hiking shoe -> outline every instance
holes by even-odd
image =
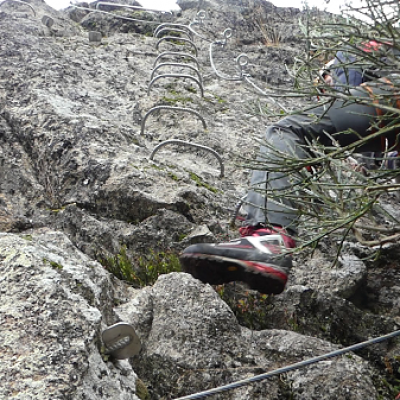
[[[291,256],[282,254],[284,249],[296,247],[294,240],[289,237],[283,229],[279,228],[274,229],[246,227],[239,230],[244,237],[229,242],[216,244],[194,244],[185,249],[179,258],[184,271],[205,283],[216,285],[236,281],[241,281],[247,283],[253,289],[263,293],[279,294],[284,290],[292,264]]]

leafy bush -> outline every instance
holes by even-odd
[[[303,16],[300,26],[306,44],[304,54],[298,57],[293,67],[286,69],[293,81],[293,87],[286,89],[269,86],[268,91],[278,97],[291,97],[304,100],[303,109],[285,110],[283,116],[302,113],[314,118],[317,123],[319,116],[313,113],[313,109],[319,106],[329,110],[335,99],[347,105],[355,103],[380,108],[385,114],[376,118],[366,136],[346,146],[340,146],[332,135],[332,145],[324,146],[317,140],[305,143],[310,158],[299,158],[282,152],[264,141],[260,144],[269,148],[268,157],[247,162],[245,168],[279,173],[288,178],[290,185],[284,190],[269,189],[276,175],[272,174],[266,185],[267,189],[260,189],[261,193],[273,202],[290,203],[291,211],[297,212],[301,222],[300,228],[305,227],[297,239],[298,246],[296,252],[315,248],[325,238],[336,247],[337,257],[348,240],[355,241],[373,250],[389,243],[397,243],[400,238],[400,229],[396,215],[387,205],[400,189],[400,168],[391,169],[387,167],[388,154],[394,151],[399,141],[392,147],[376,148],[376,153],[383,152],[378,160],[382,166],[365,172],[348,161],[352,159],[357,160],[366,144],[380,137],[383,144],[389,130],[400,127],[400,108],[391,104],[400,91],[400,80],[391,74],[400,69],[400,3],[389,0],[365,0],[364,5],[350,6],[339,15],[326,15],[322,17],[308,10]],[[339,50],[344,51],[356,59],[343,60],[331,68],[342,68],[347,74],[350,69],[361,70],[373,80],[380,76],[390,76],[391,84],[378,83],[384,89],[382,94],[375,93],[373,99],[349,85],[331,86],[325,82],[320,72],[324,62],[329,60]],[[375,49],[365,50],[371,38],[380,45]],[[270,117],[280,116],[279,110],[264,109],[260,112],[270,113]]]

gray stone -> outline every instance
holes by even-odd
[[[349,298],[354,295],[361,285],[365,284],[367,276],[367,269],[365,264],[359,258],[354,255],[344,254],[339,258],[339,262],[335,265],[332,265],[332,261],[322,255],[313,257],[312,259],[307,260],[307,265],[294,270],[291,279],[293,284],[305,285],[315,290],[322,290],[326,292],[338,295],[343,298]]]
[[[188,9],[193,9],[198,7],[199,5],[199,1],[197,0],[177,0],[177,5],[184,11]]]
[[[107,398],[138,400],[135,394],[135,374],[131,367],[127,366],[125,379],[121,380],[119,369],[102,358],[99,337],[100,330],[113,320],[112,302],[113,290],[110,277],[100,265],[76,249],[70,241],[61,233],[45,229],[28,235],[0,234],[1,286],[1,294],[0,317],[3,325],[0,334],[1,350],[0,354],[1,398],[25,399],[30,398],[53,399],[65,396],[76,399],[95,398],[101,394]]]
[[[153,396],[160,397],[166,392],[178,397],[256,375],[266,370],[270,371],[282,366],[282,362],[289,364],[330,352],[338,347],[322,340],[293,332],[281,330],[252,331],[240,327],[232,312],[209,285],[205,285],[186,274],[173,273],[168,275],[163,275],[152,288],[141,292],[132,300],[117,308],[117,313],[120,318],[134,325],[141,339],[143,346],[141,356],[133,358],[134,369],[153,389]],[[315,366],[288,374],[286,385],[282,385],[276,377],[226,394],[222,398],[248,399],[279,398],[285,391],[292,392],[294,396],[301,396],[305,390],[312,394],[315,399],[318,393],[323,398],[343,398],[360,399],[368,393],[371,399],[378,399],[378,394],[372,385],[374,369],[356,355],[351,355],[346,359],[335,359],[322,362]],[[343,385],[338,384],[345,376],[347,384]]]
[[[102,39],[102,35],[101,32],[94,31],[90,31],[92,32],[89,32],[89,42],[100,43]]]
[[[214,236],[207,226],[202,225],[198,227],[185,238],[185,242],[192,244],[197,243],[208,243],[216,241]]]
[[[229,226],[236,203],[247,190],[249,171],[237,165],[253,157],[266,125],[277,118],[260,114],[260,104],[276,115],[281,110],[266,97],[258,98],[245,82],[229,82],[219,79],[209,62],[209,41],[196,39],[206,98],[202,100],[190,83],[172,80],[158,85],[146,96],[150,73],[158,53],[152,33],[157,24],[168,21],[186,24],[196,16],[198,7],[206,6],[208,19],[196,28],[209,40],[221,39],[221,34],[228,26],[236,29],[233,37],[215,53],[218,73],[237,76],[235,61],[239,50],[249,55],[249,72],[262,88],[265,82],[287,88],[293,84],[284,66],[303,54],[298,27],[299,10],[278,9],[267,2],[210,0],[184,10],[180,16],[140,14],[146,22],[129,21],[73,8],[57,12],[40,0],[29,0],[38,17],[22,4],[2,3],[0,15],[0,283],[0,399],[136,399],[136,375],[142,380],[153,398],[190,393],[251,376],[340,347],[399,329],[399,246],[383,246],[380,260],[367,260],[368,253],[363,247],[347,244],[338,268],[330,268],[334,256],[329,242],[322,244],[323,253],[303,258],[299,255],[286,291],[279,296],[263,296],[236,282],[216,289],[232,295],[225,304],[213,288],[181,273],[162,276],[153,287],[134,288],[108,274],[99,261],[119,254],[123,247],[136,269],[138,259],[163,252],[179,253],[188,243],[234,239],[239,234]],[[383,400],[395,397],[379,383],[397,379],[399,345],[391,340],[352,355],[314,367],[223,394],[220,398],[300,398],[308,393],[316,398],[331,399],[343,398],[350,387],[349,399],[375,398],[378,389]],[[119,321],[132,322],[145,345],[141,353],[129,363],[118,363],[102,355],[101,330]],[[171,146],[159,150],[155,162],[148,159],[155,146],[166,139],[190,140],[212,148],[223,157],[226,175],[219,180],[219,164],[205,153]],[[147,111],[156,105],[190,106],[206,118],[208,132],[194,116],[175,113],[154,113],[147,121],[145,138],[140,136],[140,124]],[[262,6],[259,13],[281,36],[280,43],[271,45],[271,37],[256,29],[253,6]],[[390,195],[383,207],[398,216],[399,206]],[[87,35],[96,30],[102,37],[100,46],[92,45]],[[294,109],[302,104],[299,100],[279,99],[285,108]],[[55,22],[49,30],[42,22],[43,15]],[[169,48],[183,50],[175,42]]]

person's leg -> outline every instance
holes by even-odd
[[[247,233],[241,232],[244,237],[233,242],[214,244],[195,244],[185,249],[180,258],[184,271],[205,282],[212,284],[220,284],[237,280],[247,282],[250,287],[263,293],[281,293],[286,285],[288,274],[292,266],[292,261],[291,257],[282,253],[283,247],[290,248],[295,247],[295,242],[279,228],[270,229],[263,227],[259,229],[252,229],[258,225],[267,221],[271,224],[295,230],[297,215],[295,203],[283,200],[271,202],[266,195],[266,190],[283,190],[291,186],[288,177],[280,172],[268,172],[261,170],[253,173],[252,185],[253,189],[248,196],[249,215]],[[261,168],[268,168],[268,162],[273,163],[273,159],[289,157],[303,158],[309,156],[304,149],[304,137],[311,135],[317,136],[324,131],[333,133],[334,129],[329,117],[323,109],[313,109],[314,114],[318,113],[320,117],[319,121],[307,114],[302,114],[288,117],[267,129],[266,138],[268,145],[262,146],[258,160],[262,164],[266,164]],[[275,147],[278,154],[271,149]]]
[[[185,249],[180,258],[184,271],[205,282],[219,284],[239,280],[248,283],[250,287],[264,293],[279,293],[283,291],[292,265],[291,258],[284,253],[282,247],[295,247],[294,241],[286,235],[286,230],[296,231],[297,221],[297,202],[281,199],[272,201],[267,195],[270,190],[276,193],[292,188],[292,184],[287,175],[271,168],[277,158],[308,158],[306,147],[307,140],[317,140],[324,145],[332,145],[332,136],[342,145],[352,143],[360,137],[367,135],[371,120],[375,114],[375,109],[356,105],[343,107],[343,105],[335,101],[333,111],[327,112],[321,107],[314,109],[308,113],[290,116],[269,127],[266,134],[267,145],[261,147],[259,158],[261,169],[253,171],[252,186],[247,199],[248,216],[245,227],[241,228],[242,238],[232,242],[215,244],[196,244]],[[347,125],[358,133],[338,133],[338,122],[346,121]],[[376,141],[363,147],[361,151],[376,151]],[[268,224],[274,226],[272,229],[264,226]]]
[[[330,108],[317,107],[306,114],[290,116],[267,128],[265,139],[269,146],[261,146],[258,160],[266,165],[258,170],[252,171],[251,184],[246,200],[246,207],[247,215],[244,225],[250,227],[257,227],[261,225],[273,225],[282,227],[293,233],[297,232],[297,213],[298,207],[295,201],[289,200],[284,196],[279,199],[279,192],[291,191],[292,184],[289,180],[289,174],[275,171],[268,171],[268,165],[275,167],[274,158],[294,158],[301,159],[313,156],[307,153],[306,141],[318,140],[321,145],[332,146],[332,136],[340,146],[347,146],[373,133],[371,126],[377,114],[374,107],[354,103],[344,105],[343,101],[335,101]],[[382,137],[376,137],[359,146],[356,152],[376,152],[381,150]],[[389,146],[393,146],[396,140],[397,133],[393,131],[386,134]],[[353,94],[358,96],[369,97],[368,93],[359,89],[353,89]],[[274,193],[273,200],[267,193]],[[245,229],[241,232],[250,232]]]
[[[275,195],[291,189],[292,184],[289,180],[289,173],[267,170],[269,164],[274,170],[284,158],[302,159],[311,157],[306,148],[306,138],[310,140],[323,136],[327,137],[324,133],[334,134],[336,130],[329,116],[322,107],[314,108],[310,113],[290,116],[283,119],[267,128],[265,139],[269,146],[261,146],[259,155],[257,159],[261,169],[252,171],[251,184],[246,200],[246,206],[247,216],[244,225],[256,227],[263,224],[280,226],[296,234],[297,229],[297,207],[296,203],[285,198],[280,198]],[[268,192],[275,193],[273,200],[268,196]],[[278,160],[276,165],[274,160]]]

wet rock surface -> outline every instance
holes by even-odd
[[[280,106],[267,97],[259,97],[245,82],[221,80],[210,65],[208,40],[221,39],[225,28],[236,28],[226,46],[215,50],[213,60],[220,75],[237,76],[236,57],[243,52],[249,55],[248,71],[258,84],[291,85],[283,64],[290,64],[300,52],[298,29],[294,24],[301,11],[274,7],[268,2],[179,1],[183,12],[172,15],[155,15],[107,10],[145,22],[130,21],[93,11],[96,4],[78,4],[82,9],[53,10],[40,0],[30,0],[24,4],[9,1],[0,6],[0,296],[0,399],[166,399],[202,391],[279,368],[399,329],[399,245],[385,246],[378,260],[370,260],[366,250],[350,243],[336,267],[332,268],[332,254],[319,250],[310,258],[298,258],[285,293],[275,297],[256,294],[239,283],[218,287],[207,286],[183,273],[162,274],[153,286],[128,285],[109,273],[101,262],[124,251],[134,260],[182,250],[187,244],[233,238],[238,232],[230,227],[233,210],[247,188],[249,171],[238,166],[243,157],[253,157],[266,125],[274,119],[260,112],[265,106],[278,114]],[[399,378],[399,343],[392,340],[218,395],[222,399],[393,399]],[[148,88],[154,61],[163,50],[193,52],[192,44],[162,41],[149,35],[159,23],[170,21],[187,24],[204,8],[209,18],[193,26],[204,38],[195,37],[204,95],[195,81],[164,77]],[[100,331],[118,321],[130,322],[142,341],[142,353],[128,361],[117,362],[105,354]],[[211,148],[219,154],[225,170],[222,179],[220,161],[210,152],[172,144],[161,148],[150,158],[155,146],[168,139],[188,141]],[[148,115],[153,106],[185,107],[197,111],[204,121],[194,114],[162,109]],[[101,32],[101,42],[89,41],[89,32]],[[259,31],[260,16],[269,21],[267,31]],[[291,100],[281,99],[285,109],[299,106]],[[399,213],[395,200],[384,205]],[[173,71],[186,74],[186,68]]]

